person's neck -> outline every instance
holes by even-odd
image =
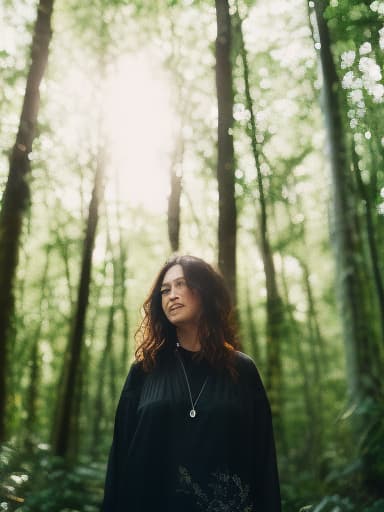
[[[177,337],[178,341],[183,348],[190,351],[198,351],[202,348],[198,336],[197,327],[190,327],[186,328],[178,327],[177,330]]]

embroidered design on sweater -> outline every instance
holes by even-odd
[[[243,483],[238,475],[219,472],[215,472],[211,474],[211,478],[206,488],[202,488],[200,484],[194,481],[187,468],[179,466],[179,481],[180,487],[178,491],[195,498],[198,509],[205,512],[254,512],[251,502],[250,491],[249,486]]]

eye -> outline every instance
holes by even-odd
[[[167,295],[170,291],[170,289],[168,288],[164,288],[160,290],[161,297],[162,296],[163,296]]]

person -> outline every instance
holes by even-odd
[[[238,350],[232,319],[231,301],[222,276],[203,260],[193,256],[185,255],[173,257],[162,267],[143,307],[144,316],[136,335],[137,344],[136,359],[130,369],[117,408],[112,445],[109,457],[102,508],[103,512],[276,512],[281,510],[279,483],[270,407],[259,373],[252,359]]]

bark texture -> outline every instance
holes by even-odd
[[[356,228],[355,217],[354,191],[352,187],[352,181],[348,170],[349,162],[347,156],[346,138],[340,111],[338,92],[339,82],[331,50],[331,44],[329,30],[324,18],[325,2],[317,0],[315,4],[315,10],[321,45],[320,56],[323,75],[323,103],[326,122],[329,155],[331,167],[331,171],[333,195],[333,217],[331,227],[336,256],[339,295],[340,295],[348,364],[348,379],[351,396],[357,397],[363,392],[365,385],[362,378],[365,372],[370,370],[369,363],[365,356],[365,348],[372,343],[370,329],[366,321],[369,316],[364,300],[366,294],[361,278],[361,271],[358,259],[361,253],[360,236]]]
[[[2,201],[0,216],[0,442],[6,439],[5,423],[7,396],[6,382],[9,338],[14,310],[14,302],[13,289],[18,261],[18,253],[22,229],[23,218],[28,207],[30,195],[29,178],[31,168],[29,157],[35,136],[40,100],[39,87],[46,68],[49,50],[49,44],[52,36],[51,21],[53,9],[53,0],[40,0],[37,11],[37,16],[34,28],[31,50],[31,57],[22,109],[16,141],[11,152],[9,173]]]
[[[179,250],[180,228],[180,203],[182,188],[182,163],[184,150],[184,146],[181,132],[176,146],[171,167],[171,188],[168,203],[168,232],[169,240],[172,252],[176,252]]]
[[[218,257],[219,267],[226,281],[234,303],[236,302],[236,211],[235,190],[233,128],[233,96],[231,50],[231,23],[228,0],[216,0],[217,37],[216,42],[216,83],[218,106],[218,149],[217,172],[219,199],[218,242]]]
[[[253,156],[257,174],[257,185],[259,205],[258,225],[259,229],[259,241],[265,274],[267,298],[266,305],[266,325],[267,347],[266,376],[266,384],[276,425],[276,429],[280,438],[282,438],[282,373],[281,350],[284,328],[284,314],[283,303],[278,288],[272,248],[270,241],[268,216],[263,177],[261,170],[259,151],[256,137],[257,131],[253,102],[250,91],[248,59],[242,32],[241,21],[239,17],[236,24],[240,47],[240,53],[243,65],[244,85],[247,109],[250,114],[250,120],[248,132],[251,142]]]
[[[341,114],[340,98],[338,93],[339,81],[331,49],[330,33],[323,15],[327,4],[322,0],[315,0],[315,12],[321,46],[320,55],[323,77],[323,97],[328,141],[333,193],[333,208],[332,231],[336,259],[337,283],[341,307],[347,364],[347,376],[353,423],[356,436],[356,456],[360,459],[362,483],[371,492],[380,493],[382,474],[381,464],[377,457],[380,453],[372,441],[366,438],[366,428],[369,421],[371,438],[377,434],[381,420],[375,417],[372,404],[382,401],[382,378],[383,366],[380,343],[371,318],[369,298],[369,286],[364,279],[365,273],[361,234],[356,203],[357,193],[353,187],[347,150],[346,135]]]
[[[372,203],[372,199],[368,189],[369,188],[363,181],[358,161],[358,156],[356,152],[355,146],[352,147],[352,161],[358,189],[359,193],[364,205],[364,209],[366,229],[367,244],[368,244],[370,260],[375,288],[376,292],[379,311],[379,319],[381,327],[382,337],[384,341],[384,285],[380,267],[380,260],[375,230],[375,225],[373,213],[375,209]]]
[[[82,261],[75,313],[69,339],[67,354],[67,359],[64,366],[62,392],[57,407],[57,414],[53,439],[53,451],[56,455],[67,457],[71,455],[71,444],[72,433],[76,431],[77,424],[75,410],[81,398],[76,395],[81,361],[81,354],[84,341],[85,322],[88,304],[91,279],[92,257],[95,242],[99,211],[99,207],[102,196],[104,168],[104,153],[101,149],[97,159],[94,185],[90,202],[86,231],[83,247]]]

